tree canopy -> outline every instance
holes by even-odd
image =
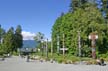
[[[14,28],[13,27],[9,28],[9,29],[6,33],[5,31],[1,26],[0,24],[0,54],[9,53],[10,53],[17,50],[17,49],[22,47],[23,43],[22,45],[23,40],[21,39],[23,39],[21,34],[22,30],[20,25],[19,24],[14,32]]]
[[[99,37],[97,41],[97,46],[96,46],[99,53],[107,53],[108,49],[107,45],[108,43],[108,26],[105,21],[104,17],[99,9],[100,8],[97,8],[96,4],[92,3],[95,1],[92,1],[92,2],[88,0],[88,2],[86,2],[86,0],[72,0],[71,5],[74,5],[69,9],[73,9],[71,10],[75,12],[70,12],[70,11],[67,13],[57,18],[52,28],[52,32],[53,46],[54,46],[56,50],[57,48],[57,43],[56,45],[57,39],[57,35],[61,36],[60,37],[60,46],[62,49],[63,40],[63,36],[62,36],[64,33],[65,37],[65,47],[68,48],[69,48],[68,53],[70,54],[77,55],[78,53],[78,32],[76,31],[81,31],[80,33],[81,38],[81,42],[82,54],[86,56],[87,55],[89,54],[91,50],[90,51],[91,44],[89,39],[88,38],[89,34],[93,32],[95,32]],[[79,4],[80,1],[82,1],[81,7],[80,5],[79,7],[80,2]]]

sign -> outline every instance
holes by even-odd
[[[68,48],[60,48],[60,50],[68,50]]]
[[[98,35],[89,35],[89,37],[87,38],[92,39],[98,39]]]
[[[69,49],[67,48],[61,48],[59,49],[63,51],[63,57],[65,55],[65,51]]]

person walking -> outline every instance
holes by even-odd
[[[27,60],[25,61],[29,62],[30,57],[31,56],[27,55]]]

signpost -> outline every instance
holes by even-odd
[[[69,50],[67,49],[69,48],[61,48],[59,49],[63,51],[63,57],[65,55],[65,51]]]
[[[92,58],[94,58],[95,60],[96,56],[96,39],[98,39],[98,35],[95,33],[91,33],[89,36],[89,38],[91,41],[92,53]]]
[[[59,49],[63,51],[63,57],[65,55],[65,51],[69,49],[67,48],[65,48],[65,44],[64,41],[65,43],[64,38],[65,37],[63,33],[63,48],[61,48]]]

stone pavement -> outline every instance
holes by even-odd
[[[6,58],[5,61],[0,61],[0,71],[108,71],[108,65],[104,66],[94,65],[84,65],[78,64],[80,65],[66,64],[62,64],[54,63],[46,62],[42,62],[42,63],[38,61],[33,61],[33,60],[29,62],[28,61],[27,63],[25,58],[16,57],[14,56],[11,58]]]

